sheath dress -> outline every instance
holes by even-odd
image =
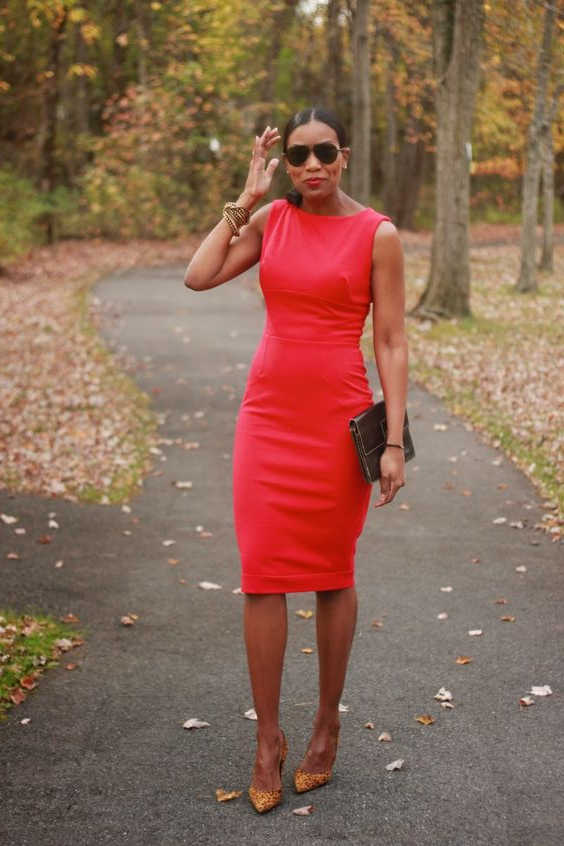
[[[232,484],[234,525],[241,565],[241,586],[243,593],[279,593],[338,589],[354,586],[354,551],[366,518],[372,486],[363,477],[347,421],[374,402],[359,341],[371,301],[371,273],[373,236],[381,221],[391,219],[369,208],[348,216],[314,215],[282,199],[272,202],[263,234],[260,262],[260,283],[266,306],[265,328],[253,357],[237,417],[233,442]]]

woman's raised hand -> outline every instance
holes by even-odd
[[[277,128],[267,126],[261,136],[256,136],[252,152],[250,165],[246,183],[241,196],[247,198],[254,203],[261,199],[269,190],[274,172],[279,163],[279,159],[273,158],[266,164],[267,153],[281,138]]]

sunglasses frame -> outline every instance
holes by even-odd
[[[302,148],[307,149],[307,154],[303,161],[298,164],[293,164],[288,156],[287,152],[283,153],[284,156],[292,167],[299,167],[304,165],[308,159],[311,152],[313,152],[317,159],[323,164],[331,164],[335,162],[339,153],[348,148],[338,146],[332,142],[320,142],[311,146],[303,144],[295,144],[288,148],[288,151],[294,148]],[[324,161],[315,150],[320,147],[326,148],[330,147],[336,150],[335,157],[330,161]]]

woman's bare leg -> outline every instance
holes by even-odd
[[[280,786],[279,764],[281,737],[279,726],[279,706],[282,670],[287,637],[287,607],[285,594],[245,594],[244,625],[248,664],[255,709],[257,713],[257,750],[252,782],[259,790],[277,790]]]
[[[345,680],[350,652],[355,631],[357,615],[357,597],[355,587],[345,589],[317,592],[316,626],[319,667],[319,703],[313,726],[313,732],[306,754],[299,767],[310,772],[321,772],[331,767],[335,750],[334,738],[340,723],[338,708]]]

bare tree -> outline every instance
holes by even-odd
[[[564,89],[564,85],[560,84],[555,91],[548,116],[543,125],[542,142],[542,210],[543,238],[541,259],[539,265],[539,269],[550,272],[554,271],[553,255],[554,207],[554,150],[552,128],[558,105],[559,96]]]
[[[353,106],[352,121],[351,165],[351,192],[356,199],[365,205],[370,205],[371,187],[370,142],[371,138],[371,107],[369,18],[370,0],[356,0],[352,7],[353,72],[352,77],[352,102]]]
[[[520,273],[514,289],[520,292],[537,290],[536,269],[536,231],[538,215],[538,198],[543,152],[546,160],[549,129],[547,125],[547,95],[552,55],[552,47],[556,8],[552,3],[547,3],[545,9],[543,34],[538,54],[535,101],[532,120],[528,131],[527,154],[527,163],[523,179],[522,198],[521,254]],[[548,188],[553,191],[550,174],[545,169],[545,193]]]
[[[326,99],[336,113],[342,114],[345,102],[345,94],[343,64],[343,56],[344,50],[341,17],[343,13],[343,0],[328,0],[327,9],[327,88]]]
[[[483,37],[484,15],[483,0],[433,0],[432,12],[433,30],[433,61],[436,84],[435,98],[437,118],[436,189],[436,214],[430,272],[427,285],[413,313],[434,318],[470,314],[469,217],[469,177],[471,154],[471,131],[475,98],[479,75],[479,62]]]

